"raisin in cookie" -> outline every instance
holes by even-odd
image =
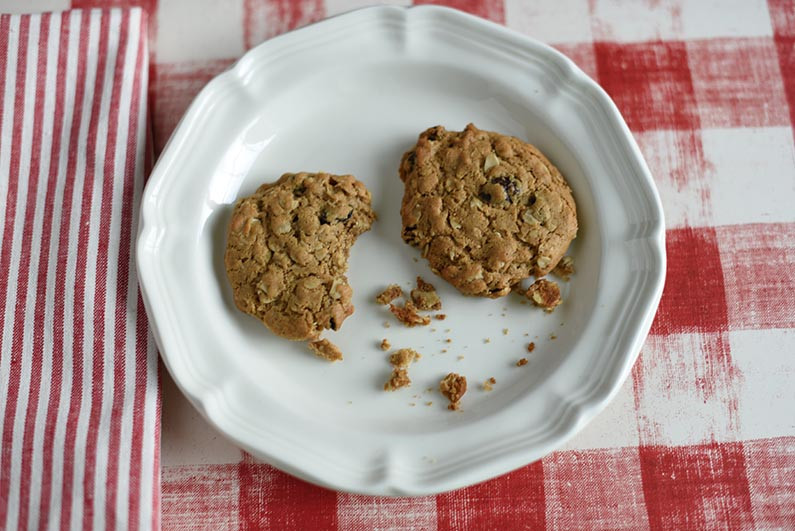
[[[516,138],[478,129],[470,123],[463,132],[448,131],[442,126],[432,127],[421,134],[415,147],[403,155],[399,174],[405,186],[401,210],[403,240],[421,250],[433,270],[465,294],[498,297],[508,294],[513,286],[532,274],[540,276],[552,271],[577,233],[576,207],[570,188],[560,173],[535,147]]]
[[[363,184],[350,175],[337,176],[324,173],[284,174],[276,183],[262,184],[253,195],[237,201],[229,224],[225,262],[228,277],[233,289],[235,303],[240,310],[257,318],[276,334],[294,340],[316,339],[323,329],[337,330],[354,310],[351,300],[352,290],[345,275],[350,248],[358,236],[368,230],[375,218],[369,193]]]

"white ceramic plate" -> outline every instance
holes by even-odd
[[[442,492],[491,478],[537,460],[567,440],[606,405],[628,374],[650,326],[662,289],[665,271],[663,214],[653,181],[632,136],[610,98],[567,58],[546,46],[494,24],[449,9],[380,7],[351,12],[271,40],[246,54],[233,68],[210,82],[190,107],[156,166],[145,191],[137,251],[141,285],[152,328],[166,366],[187,397],[218,430],[256,456],[294,475],[331,488],[370,494],[417,495]],[[522,304],[517,296],[491,300],[464,297],[432,273],[416,251],[401,241],[399,210],[403,188],[396,172],[402,153],[413,145],[419,132],[437,123],[458,131],[469,123],[529,140],[547,154],[569,180],[578,205],[580,232],[571,249],[578,273],[563,288],[564,303],[551,315]],[[353,247],[349,273],[356,311],[339,332],[325,334],[345,352],[344,362],[331,364],[311,356],[304,344],[278,339],[258,322],[235,309],[223,266],[226,227],[233,201],[285,172],[320,171],[354,174],[369,187],[379,219]],[[437,285],[448,318],[424,328],[405,329],[372,300],[386,284],[398,282],[408,288],[418,274]],[[425,356],[411,367],[412,387],[389,394],[381,389],[391,369],[378,344],[386,336],[394,347],[414,347]],[[467,376],[470,384],[461,412],[450,412],[436,389],[441,378],[451,370]],[[498,381],[490,393],[478,388],[490,376]],[[530,364],[520,368],[514,363],[526,355]],[[524,349],[530,340],[538,346],[531,355]]]

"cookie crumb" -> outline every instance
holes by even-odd
[[[376,302],[382,305],[387,305],[395,299],[403,295],[402,289],[399,285],[395,284],[391,284],[381,293],[376,297]]]
[[[408,327],[413,327],[418,325],[423,326],[430,324],[430,318],[426,316],[422,316],[417,313],[415,305],[410,301],[406,301],[405,306],[402,307],[391,304],[389,305],[389,309],[398,320]]]
[[[380,347],[382,351],[387,351],[390,349],[391,345],[387,339],[383,338],[380,344]]]
[[[554,340],[558,338],[557,337],[555,334],[551,334],[550,336],[550,340]]]
[[[411,381],[408,375],[408,371],[404,368],[398,368],[393,369],[389,380],[384,385],[384,391],[393,391],[410,385]]]
[[[404,348],[406,349],[401,349],[390,355],[389,361],[393,366],[406,368],[413,362],[418,360],[422,357],[420,353],[410,348]]]
[[[448,351],[447,349],[443,349],[442,348],[441,353],[447,353]]]
[[[484,341],[484,343],[488,343],[487,344],[491,342],[490,338],[485,338]]]
[[[427,401],[429,402],[425,402],[426,407],[427,406],[430,406],[434,403],[431,401]]]
[[[419,263],[417,262],[419,261],[417,257],[412,257],[412,258],[415,263]]]
[[[508,335],[509,331],[509,329],[508,328],[504,328],[502,331],[503,335]]]
[[[391,355],[389,359],[391,365],[393,365],[393,370],[390,379],[384,385],[384,391],[394,391],[403,387],[408,387],[411,383],[407,369],[411,363],[421,358],[421,354],[411,349],[400,349]]]
[[[384,321],[383,324],[384,328],[390,328],[391,326],[389,322],[388,321]]]
[[[482,385],[483,390],[486,391],[492,391],[493,389],[493,385],[496,384],[496,380],[494,377],[490,377],[489,379],[485,381]]]
[[[535,348],[535,344],[534,342],[530,342],[527,346],[527,351],[529,352],[533,352]]]
[[[409,404],[410,407],[415,407],[416,405],[416,403],[412,403],[414,402],[410,403]]]
[[[448,344],[452,342],[452,339],[450,338],[446,338],[445,341],[445,343],[449,343]]]
[[[421,310],[439,310],[443,307],[441,301],[437,294],[433,285],[424,281],[419,275],[417,278],[417,288],[411,291],[411,298],[416,307]]]
[[[311,351],[317,356],[321,358],[332,362],[342,360],[343,356],[341,350],[327,339],[322,339],[317,341],[311,342],[308,345]]]
[[[447,314],[436,314],[434,317],[435,319],[440,320],[445,320],[447,316],[445,315]]]
[[[467,382],[466,377],[453,373],[449,373],[445,378],[440,381],[439,388],[442,395],[449,400],[448,410],[458,410],[460,406],[460,401],[467,389]]]
[[[535,281],[526,292],[526,296],[537,306],[542,308],[547,312],[551,312],[561,303],[560,290],[558,285],[554,282],[542,278]]]
[[[571,276],[575,273],[573,257],[564,255],[552,271],[552,273],[565,281],[569,281]]]
[[[522,358],[516,362],[516,366],[519,367],[526,365],[528,362],[529,361],[525,358]]]
[[[458,356],[457,357],[458,360],[463,360],[464,358],[464,356],[462,355],[460,355]]]

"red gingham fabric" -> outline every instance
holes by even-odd
[[[0,438],[0,529],[79,528],[149,528],[159,525],[159,413],[156,354],[147,333],[146,320],[136,282],[132,248],[139,202],[145,176],[147,63],[146,16],[141,9],[112,9],[16,16],[0,15],[0,297]]]
[[[608,91],[623,113],[653,171],[667,218],[668,278],[658,315],[629,380],[609,407],[565,447],[534,464],[480,485],[438,496],[408,499],[375,498],[333,492],[313,486],[250,459],[213,432],[186,402],[165,373],[161,372],[163,401],[161,517],[165,529],[778,529],[795,529],[795,273],[795,0],[747,0],[743,2],[580,0],[444,0],[439,3],[474,13],[546,42],[563,51]],[[149,94],[155,149],[160,150],[192,98],[207,81],[258,42],[305,24],[369,3],[361,0],[142,0],[73,0],[71,7],[140,5],[149,12],[150,71]]]

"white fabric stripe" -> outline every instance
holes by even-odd
[[[125,305],[127,316],[124,323],[124,329],[116,332],[124,334],[126,354],[124,358],[125,384],[123,398],[124,407],[120,419],[120,438],[119,451],[116,457],[118,464],[116,511],[116,529],[127,530],[129,518],[130,470],[133,412],[135,388],[135,358],[134,313],[130,313],[137,300],[137,290],[135,286],[134,253],[130,252],[130,259],[127,264],[128,286],[125,295]],[[120,192],[119,198],[114,200],[114,205],[119,205],[119,214],[121,217],[124,198],[123,194],[127,155],[127,144],[132,134],[135,139],[136,131],[130,131],[132,113],[139,110],[130,108],[133,91],[137,88],[133,85],[136,60],[141,39],[141,11],[133,10],[130,14],[127,51],[125,58],[125,79],[121,101],[118,135],[118,147],[114,163],[116,174],[120,181],[117,187]],[[145,129],[145,123],[139,122],[139,129]],[[115,322],[115,315],[110,315],[110,322]],[[109,267],[116,268],[116,263],[111,263]],[[133,218],[138,214],[131,209]],[[131,238],[136,234],[131,231]],[[132,248],[132,239],[129,243]]]
[[[160,496],[160,484],[155,485],[155,473],[159,479],[160,469],[156,469],[155,456],[159,450],[159,444],[156,445],[160,419],[156,408],[159,394],[158,367],[158,356],[151,333],[147,332],[146,348],[147,352],[144,412],[142,431],[141,475],[139,516],[140,528],[146,529],[152,526],[155,500]],[[139,97],[137,143],[132,225],[131,229],[132,239],[131,269],[135,271],[134,265],[135,242],[138,232],[138,217],[144,185],[147,144],[147,133],[145,125],[147,118],[147,104],[148,70],[144,68],[141,74],[141,81]],[[146,315],[139,315],[137,311],[138,285],[137,275],[132,275],[131,289],[134,294],[130,302],[135,318],[131,325],[133,329],[133,337],[139,319],[144,319]],[[146,55],[147,41],[143,36],[141,43]]]
[[[159,448],[155,446],[156,439],[155,434],[158,427],[158,420],[156,408],[158,393],[158,373],[157,354],[151,333],[147,333],[147,374],[146,385],[141,468],[142,472],[140,506],[140,522],[142,530],[151,527],[154,503],[159,493],[154,487],[154,474],[160,471],[155,469],[155,456]]]
[[[115,71],[121,44],[120,39],[121,10],[111,10],[110,15],[110,37],[106,67],[108,74],[105,81],[108,94],[107,100],[103,100],[100,121],[102,148],[97,143],[97,178],[100,185],[95,192],[97,203],[97,223],[91,226],[96,229],[96,240],[98,245],[101,234],[101,209],[110,208],[110,223],[105,280],[97,278],[98,282],[104,283],[105,295],[105,306],[103,310],[104,331],[102,356],[104,360],[103,391],[98,428],[99,432],[96,449],[96,464],[94,474],[94,502],[93,525],[94,529],[101,529],[105,523],[106,482],[108,469],[108,455],[110,440],[110,423],[115,383],[114,379],[115,367],[114,342],[115,337],[114,324],[114,316],[116,295],[115,290],[118,275],[117,266],[119,242],[118,238],[120,201],[119,192],[119,176],[115,171],[110,175],[104,174],[110,119],[113,110],[109,108],[114,93]],[[111,186],[112,203],[108,205],[102,204],[102,197],[106,186]],[[97,249],[93,248],[93,260],[88,263],[93,267],[97,267]],[[119,149],[118,136],[113,148],[116,153]],[[123,106],[124,99],[119,98],[119,107]],[[124,85],[119,84],[119,92]],[[96,290],[92,289],[92,296]]]
[[[11,147],[11,136],[16,104],[16,80],[19,28],[20,17],[11,17],[9,28],[6,73],[6,83],[3,96],[4,106],[4,114],[0,139],[0,197],[2,212],[7,213]],[[4,350],[0,354],[0,390],[8,390],[10,372],[10,356],[6,355]],[[6,400],[2,399],[0,403],[0,426],[6,414]],[[3,214],[0,218],[0,235],[4,234],[5,226],[9,221]],[[6,320],[4,328],[10,325],[8,306],[4,316]],[[0,253],[5,251],[4,246],[13,242],[0,241]],[[5,331],[0,329],[0,333],[5,338]],[[13,308],[11,308],[9,315],[13,315]],[[8,299],[9,289],[5,296]]]
[[[7,57],[5,68],[5,85],[0,88],[0,96],[5,103],[3,107],[4,114],[0,131],[0,212],[5,212],[7,198],[11,143],[11,135],[14,111],[17,55],[17,45],[19,21],[19,17],[11,17],[8,30]],[[5,224],[5,215],[0,217],[0,235],[4,234]],[[3,418],[5,404],[0,402],[0,418]],[[0,254],[5,243],[0,236]],[[5,382],[2,378],[6,374],[3,370],[0,374],[0,383]]]
[[[62,142],[58,164],[53,206],[46,278],[43,331],[43,360],[38,403],[34,431],[31,474],[33,480],[29,504],[30,526],[38,528],[40,519],[45,515],[38,514],[43,482],[43,455],[46,418],[51,387],[53,360],[53,297],[55,289],[55,265],[57,261],[59,221],[62,203],[57,198],[62,197],[65,151]],[[47,87],[57,87],[58,58],[61,47],[60,37],[62,18],[61,13],[54,13],[51,18],[50,32],[48,46],[48,74]],[[57,97],[57,90],[47,91],[44,110],[45,121],[52,127],[51,116],[55,113],[54,109]],[[62,129],[52,132],[52,138],[63,138],[63,132],[68,126],[68,119],[71,112],[67,105],[64,109]],[[51,152],[51,143],[44,141],[45,146],[49,156]],[[49,167],[54,163],[50,160]]]
[[[26,67],[23,96],[21,144],[16,153],[19,159],[18,190],[11,260],[9,266],[9,284],[7,292],[3,353],[4,357],[15,354],[12,344],[16,313],[15,309],[18,292],[21,269],[21,250],[27,210],[27,201],[32,150],[32,140],[36,99],[36,86],[40,17],[30,20],[28,39],[28,47],[25,59]],[[18,515],[20,500],[19,484],[21,471],[21,461],[18,456],[22,440],[13,438],[10,466],[10,485],[7,516],[7,528],[14,529],[18,527]],[[21,433],[20,420],[27,406],[31,368],[31,363],[22,363],[16,410],[14,414],[13,434]],[[23,331],[23,352],[30,352],[30,336]],[[3,417],[6,424],[9,418]],[[26,312],[31,309],[27,305]],[[7,409],[5,415],[10,413]]]
[[[46,72],[33,72],[32,85],[27,87],[27,93],[34,93],[26,112],[33,115],[33,124],[35,128],[35,111],[42,106],[41,141],[38,146],[32,144],[33,128],[31,128],[30,150],[32,158],[39,157],[40,164],[37,178],[37,187],[34,208],[34,217],[30,245],[30,261],[28,269],[28,283],[26,293],[17,293],[17,298],[25,297],[25,313],[23,325],[23,341],[22,352],[33,352],[35,313],[37,294],[39,261],[41,256],[42,228],[46,207],[47,180],[50,166],[50,154],[49,143],[45,140],[52,136],[54,99],[54,91],[45,89],[43,101],[35,92],[38,79],[44,75],[44,87],[50,87],[54,82],[53,56],[57,56],[57,47],[54,54],[52,35],[48,35],[47,48],[41,49],[39,43],[41,33],[45,30],[41,26],[41,17],[31,19],[29,66],[36,70],[42,53],[47,55]],[[17,490],[23,481],[28,481],[30,488],[28,500],[19,500],[20,505],[38,497],[41,476],[31,472],[31,478],[21,478],[22,452],[25,437],[33,363],[25,363],[23,367],[13,433],[11,490]],[[37,522],[36,516],[29,511],[31,505],[27,505],[29,522]]]
[[[110,33],[105,60],[105,71],[95,73],[101,81],[99,99],[99,113],[96,122],[96,137],[95,152],[86,154],[93,157],[93,179],[84,190],[93,189],[88,220],[88,241],[85,260],[84,295],[82,310],[84,315],[83,328],[83,395],[77,427],[77,434],[74,458],[75,466],[75,474],[73,478],[73,502],[72,523],[73,527],[82,526],[82,505],[88,497],[96,496],[97,490],[93,493],[84,492],[84,481],[91,410],[93,406],[92,393],[95,379],[103,378],[102,374],[94,374],[93,363],[95,354],[94,337],[94,311],[96,302],[94,298],[97,279],[97,261],[102,194],[104,184],[104,153],[107,140],[107,118],[113,84],[113,68],[115,64],[118,34]],[[104,13],[99,10],[91,10],[92,43],[98,43],[103,37],[100,23]],[[107,357],[103,351],[96,355]]]
[[[74,219],[77,211],[72,205],[64,205],[61,199],[58,206],[63,210],[58,224],[69,223],[69,241],[65,242],[66,248],[60,249],[58,243],[54,244],[59,251],[51,257],[53,276],[53,293],[60,288],[64,290],[63,331],[64,350],[63,359],[56,361],[62,364],[62,378],[55,432],[52,443],[53,448],[49,521],[48,529],[58,529],[60,525],[61,504],[67,417],[70,403],[71,389],[74,376],[72,372],[71,347],[73,324],[71,317],[71,306],[74,296],[74,282],[67,282],[65,286],[55,284],[55,273],[57,263],[65,258],[56,258],[56,255],[65,255],[66,264],[66,279],[73,279],[75,270],[75,253],[76,247],[74,238],[77,223]],[[76,152],[79,158],[82,153],[78,146],[71,146],[70,141],[71,128],[74,121],[79,121],[81,131],[87,126],[88,117],[84,107],[79,116],[75,116],[77,67],[79,59],[79,37],[82,24],[79,13],[74,11],[70,13],[69,54],[67,65],[67,76],[64,124],[61,152],[62,179],[66,182],[67,164],[69,153]],[[78,168],[75,178],[75,186],[81,186],[82,175]],[[54,227],[53,232],[56,242],[59,238],[59,228]]]
[[[94,99],[94,81],[97,65],[97,46],[99,30],[97,17],[89,17],[89,21],[83,20],[81,24],[88,24],[88,43],[85,62],[85,88],[82,104],[82,111],[77,143],[70,148],[77,151],[76,172],[72,182],[74,189],[70,211],[69,233],[66,275],[67,281],[64,314],[64,374],[68,374],[70,382],[79,376],[73,373],[72,360],[78,354],[73,350],[75,284],[73,280],[77,278],[77,252],[82,209],[82,193],[87,163],[86,145],[90,120],[92,103]],[[76,430],[74,453],[68,457],[64,454],[64,467],[67,459],[73,460],[72,478],[71,493],[72,499],[70,527],[74,528],[82,513],[80,506],[84,497],[82,480],[83,468],[82,456],[79,450],[81,442],[85,436],[85,426],[80,425],[79,420],[88,399],[84,395],[77,407],[78,423]],[[65,407],[67,415],[72,397],[71,388],[67,390]],[[85,386],[85,367],[80,381]],[[57,514],[64,512],[62,506]],[[64,429],[68,420],[64,418]]]

